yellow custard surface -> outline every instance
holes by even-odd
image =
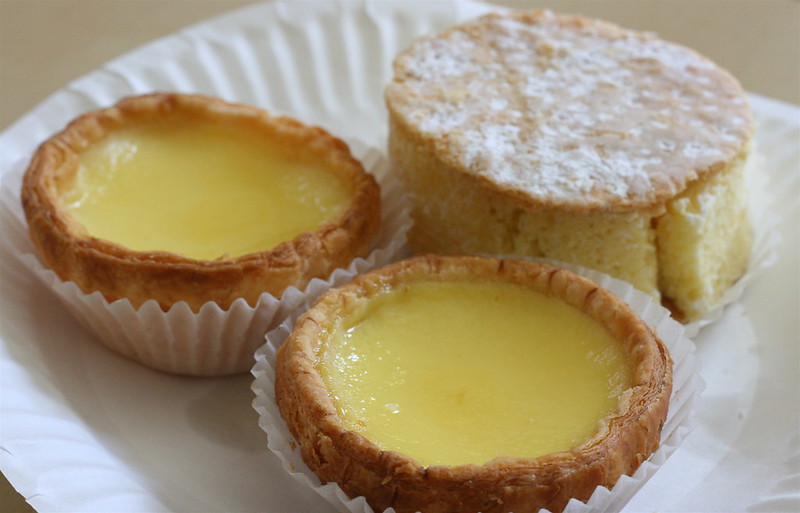
[[[271,249],[303,232],[312,231],[345,211],[352,195],[345,181],[321,163],[305,157],[302,148],[285,147],[257,131],[233,124],[204,122],[178,117],[142,122],[115,131],[80,154],[80,163],[74,178],[59,185],[59,193],[63,205],[92,236],[112,241],[136,251],[167,251],[202,260],[228,258]]]
[[[344,425],[385,449],[403,453],[424,466],[439,465],[482,464],[498,456],[533,457],[566,450],[592,436],[599,420],[615,409],[618,396],[631,385],[630,368],[621,345],[596,321],[563,302],[516,284],[486,281],[420,281],[379,293],[360,311],[342,319],[319,350],[316,363]]]

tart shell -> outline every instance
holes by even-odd
[[[667,349],[651,329],[618,298],[590,281],[564,269],[528,261],[464,256],[444,256],[422,255],[367,273],[345,286],[328,292],[297,322],[290,336],[278,351],[276,366],[276,401],[289,430],[297,441],[304,461],[323,482],[337,482],[350,497],[363,496],[376,512],[392,506],[398,513],[422,511],[426,513],[466,512],[526,512],[543,508],[560,512],[571,498],[586,501],[597,486],[611,487],[622,474],[630,475],[658,446],[672,388],[672,363]],[[321,377],[315,369],[315,354],[337,318],[345,316],[378,292],[407,281],[445,279],[469,277],[514,282],[569,303],[604,325],[625,347],[632,370],[632,387],[620,396],[617,408],[599,422],[593,437],[567,451],[531,458],[498,457],[482,465],[436,466],[423,467],[404,454],[382,450],[362,435],[345,429]]]
[[[126,298],[137,308],[148,299],[155,299],[165,311],[178,301],[186,301],[194,312],[211,300],[226,310],[236,298],[243,298],[251,305],[255,305],[260,295],[266,292],[278,297],[290,286],[302,288],[314,277],[325,278],[336,268],[345,267],[354,259],[368,252],[379,229],[380,217],[380,192],[376,181],[350,153],[347,145],[321,128],[308,126],[288,117],[274,116],[258,108],[195,94],[157,93],[123,99],[112,107],[89,112],[74,120],[66,128],[43,143],[36,151],[23,179],[21,197],[32,240],[43,263],[64,280],[75,282],[84,292],[100,291],[109,301]],[[326,163],[348,183],[354,193],[350,207],[339,217],[310,232],[303,233],[271,250],[215,260],[199,260],[164,251],[134,251],[111,241],[94,237],[58,204],[57,185],[77,172],[79,153],[115,129],[137,121],[167,116],[174,113],[204,122],[233,122],[262,133],[273,142],[279,141],[303,154],[310,154]]]

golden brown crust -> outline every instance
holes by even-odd
[[[364,496],[377,512],[391,506],[400,513],[421,510],[427,513],[509,512],[538,511],[540,507],[560,512],[570,498],[588,499],[598,485],[611,487],[622,474],[631,474],[658,446],[672,388],[672,362],[664,345],[646,324],[619,299],[597,285],[566,270],[521,260],[506,260],[467,256],[442,256],[424,255],[393,264],[361,276],[346,286],[330,291],[299,319],[291,335],[278,351],[276,367],[276,400],[289,429],[298,442],[304,460],[323,482],[337,482],[350,497]],[[600,421],[595,436],[568,451],[532,458],[497,458],[483,465],[435,466],[424,468],[403,454],[381,450],[362,435],[345,429],[320,375],[315,368],[315,355],[335,319],[347,315],[377,292],[405,281],[448,279],[455,277],[475,277],[513,282],[567,301],[601,323],[625,346],[632,368],[632,387],[621,396],[616,411]]]
[[[99,290],[110,300],[128,298],[136,308],[148,299],[154,299],[166,310],[177,301],[186,301],[195,312],[208,301],[214,301],[225,310],[240,296],[253,306],[263,292],[279,297],[290,286],[301,288],[313,277],[326,278],[334,269],[346,266],[352,259],[368,252],[378,231],[380,219],[380,193],[376,182],[351,155],[345,143],[317,127],[310,127],[290,118],[273,116],[257,108],[199,95],[169,94],[152,94],[124,99],[112,107],[91,112],[78,118],[38,148],[24,177],[21,196],[32,239],[42,260],[63,279],[76,282],[84,292]],[[76,172],[79,153],[111,131],[137,120],[149,119],[175,113],[200,120],[224,120],[241,124],[270,138],[296,147],[298,151],[323,160],[349,184],[354,192],[352,203],[342,216],[312,232],[304,233],[267,251],[210,261],[193,259],[170,253],[133,251],[112,242],[90,236],[83,227],[59,207],[56,185]]]

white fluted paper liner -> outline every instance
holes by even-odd
[[[406,242],[406,233],[411,223],[400,184],[388,171],[388,164],[382,152],[354,139],[348,142],[352,152],[377,179],[381,187],[382,225],[372,250],[366,257],[356,259],[346,268],[337,269],[326,279],[312,279],[303,291],[291,286],[279,298],[267,293],[263,293],[254,307],[242,299],[235,300],[227,311],[208,301],[196,313],[184,302],[178,302],[165,313],[154,300],[147,300],[138,310],[125,298],[110,303],[100,292],[84,293],[74,282],[64,281],[42,264],[35,254],[21,254],[20,259],[53,291],[76,318],[105,345],[117,353],[155,369],[174,373],[201,376],[216,376],[248,372],[252,368],[255,350],[263,343],[265,334],[281,322],[289,312],[314,299],[332,286],[344,284],[358,274],[389,262],[399,254]]]
[[[646,294],[637,290],[631,285],[599,272],[571,265],[548,261],[589,278],[620,297],[653,328],[668,348],[673,361],[673,389],[667,418],[661,434],[661,446],[637,470],[633,475],[621,477],[613,488],[598,487],[586,503],[573,499],[566,506],[563,513],[608,513],[620,511],[628,501],[658,469],[677,448],[692,429],[694,422],[692,411],[705,384],[699,374],[700,364],[695,354],[695,345],[686,335],[685,327],[672,319],[668,311]],[[302,461],[299,446],[288,430],[275,401],[274,383],[276,351],[291,332],[294,321],[302,312],[298,310],[288,316],[282,324],[267,334],[266,342],[256,353],[256,362],[252,370],[255,379],[252,386],[255,396],[253,406],[259,414],[259,424],[268,436],[268,446],[280,459],[285,470],[298,481],[318,494],[340,511],[355,513],[377,513],[366,502],[365,497],[349,498],[336,483],[322,484],[315,474]],[[389,508],[383,513],[393,513],[395,509]]]

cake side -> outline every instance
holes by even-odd
[[[721,172],[692,184],[679,196],[667,203],[667,211],[655,220],[658,253],[659,287],[664,295],[679,313],[691,320],[700,317],[717,303],[732,284],[744,274],[748,265],[753,236],[748,214],[747,168],[753,155],[746,151]]]
[[[634,212],[628,213],[606,212],[578,213],[550,209],[539,211],[521,211],[516,224],[513,254],[540,256],[559,261],[572,263],[600,271],[630,283],[657,300],[661,297],[657,282],[658,265],[655,241],[656,237],[651,214],[647,212]]]
[[[518,208],[508,203],[505,197],[483,184],[479,177],[464,174],[459,168],[442,159],[432,144],[415,137],[415,132],[389,108],[389,127],[388,154],[394,170],[398,172],[408,195],[410,211],[414,224],[409,233],[409,248],[418,253],[434,252],[471,253],[488,252],[511,253],[513,249],[513,230],[509,229],[509,221],[517,215]]]
[[[449,165],[424,141],[420,141],[390,109],[389,156],[396,170],[400,172],[410,198],[411,215],[415,223],[409,234],[409,246],[415,253],[476,253],[511,254],[551,258],[592,268],[632,283],[641,290],[658,298],[655,234],[650,211],[625,213],[609,212],[576,212],[553,209],[531,209],[514,202],[478,177],[467,175]]]

